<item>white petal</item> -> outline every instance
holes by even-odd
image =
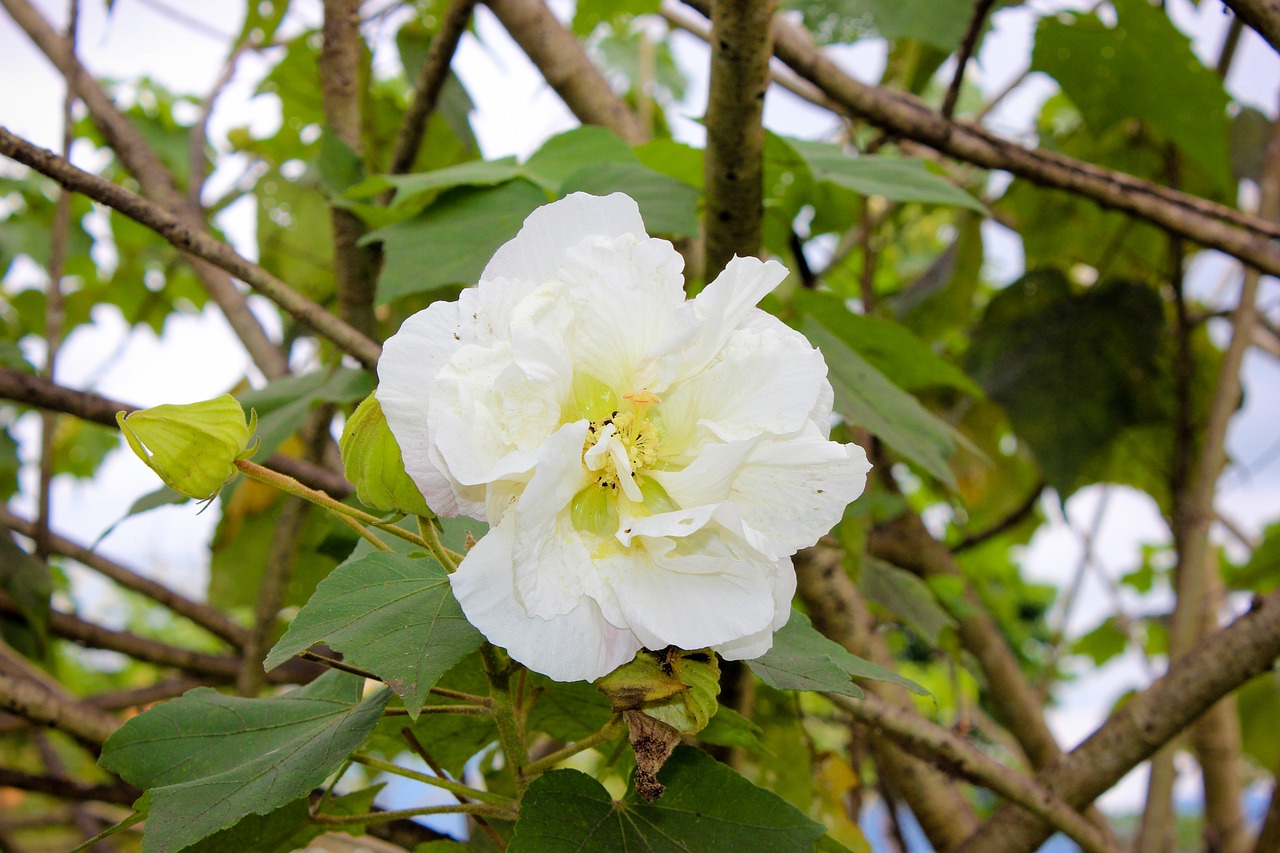
[[[789,554],[813,544],[839,521],[847,505],[862,493],[871,467],[864,450],[855,444],[840,444],[815,438],[759,442],[734,479],[726,500],[736,506],[746,524],[765,535],[779,554]]]
[[[790,559],[779,560],[778,569],[774,577],[773,598],[775,606],[774,620],[767,628],[755,634],[713,648],[725,660],[753,660],[762,656],[772,648],[774,633],[786,625],[792,612],[791,604],[796,586],[796,576]]]
[[[566,250],[579,244],[587,234],[614,237],[630,234],[642,238],[647,237],[637,204],[629,197],[618,192],[601,198],[583,193],[573,193],[565,198],[539,208],[528,216],[516,237],[498,249],[483,271],[481,281],[505,278],[540,284],[559,279],[560,264]]]
[[[569,613],[549,619],[529,616],[515,599],[513,580],[513,523],[505,521],[489,531],[468,553],[451,579],[454,592],[468,620],[492,642],[507,649],[512,657],[532,669],[560,681],[595,680],[632,659],[642,645],[632,633],[610,625],[590,598],[583,597]]]
[[[709,443],[703,446],[690,464],[682,470],[674,471],[655,470],[650,474],[663,488],[676,504],[682,507],[695,507],[716,504],[727,499],[734,480],[761,438],[757,436],[748,440],[723,443]]]
[[[545,441],[539,449],[535,473],[514,508],[515,541],[513,550],[516,596],[528,614],[548,619],[571,612],[582,595],[599,596],[599,585],[583,535],[573,528],[569,508],[572,498],[591,481],[579,460],[588,425],[584,421],[565,426]]]
[[[821,355],[801,337],[778,330],[740,330],[733,333],[710,367],[673,387],[663,398],[661,411],[666,430],[663,446],[663,457],[694,453],[712,436],[724,441],[741,440],[762,434],[785,435],[796,432],[805,424],[827,385],[826,366]]]

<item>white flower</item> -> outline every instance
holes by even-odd
[[[602,198],[576,193],[532,213],[517,236],[495,253],[478,284],[453,303],[436,303],[408,319],[384,347],[377,396],[402,450],[406,468],[436,513],[485,519],[492,528],[466,556],[451,582],[467,618],[488,638],[530,668],[559,680],[592,680],[629,661],[640,648],[713,648],[728,659],[754,659],[771,648],[773,632],[786,624],[796,581],[789,557],[828,531],[863,488],[869,466],[862,448],[827,440],[833,395],[822,356],[798,333],[754,306],[787,275],[781,264],[737,257],[696,299],[685,300],[681,257],[668,242],[647,237],[635,202],[621,193]]]

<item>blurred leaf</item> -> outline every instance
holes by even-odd
[[[372,232],[365,239],[382,241],[385,261],[378,289],[378,304],[385,304],[399,297],[454,283],[472,284],[478,281],[483,269],[498,247],[515,236],[527,215],[547,201],[544,191],[526,180],[514,180],[497,186],[479,189],[457,188],[447,191],[415,218]]]
[[[333,132],[327,127],[322,130],[319,142],[319,153],[315,163],[318,182],[329,196],[339,196],[364,179],[364,165],[359,155]]]
[[[1101,622],[1098,626],[1072,642],[1072,651],[1077,654],[1085,655],[1092,659],[1094,666],[1102,666],[1125,651],[1129,641],[1128,635],[1122,630],[1114,617],[1109,617]]]
[[[90,422],[70,417],[58,418],[54,436],[55,474],[69,474],[74,477],[84,479],[93,478],[107,454],[121,445],[119,431]]]
[[[332,670],[306,686],[275,699],[248,699],[223,695],[209,688],[198,688],[131,719],[105,743],[100,764],[136,786],[150,790],[152,804],[143,847],[144,853],[182,848],[230,826],[248,814],[266,815],[308,794],[336,770],[374,727],[391,693],[382,689],[361,702],[363,679]]]
[[[619,851],[732,850],[742,853],[775,853],[810,850],[824,829],[774,794],[757,787],[705,753],[683,745],[676,750],[659,775],[667,790],[660,800],[648,805],[631,789],[622,802],[615,802],[604,787],[587,775],[574,770],[549,771],[534,781],[525,794],[509,853],[561,853],[569,848],[582,853],[615,853]]]
[[[984,396],[980,387],[960,369],[938,356],[903,325],[883,318],[852,313],[840,298],[830,293],[800,290],[793,297],[793,306],[803,314],[811,316],[900,388],[913,392],[932,387],[952,387],[974,397]]]
[[[657,14],[660,6],[659,0],[581,0],[576,4],[572,24],[572,31],[581,38],[589,36],[601,22],[616,23],[625,22],[638,15]]]
[[[1121,280],[1102,284],[1075,294],[1064,276],[1054,269],[1031,272],[993,297],[973,336],[969,354],[971,371],[994,400],[1004,406],[1019,437],[1031,445],[1050,485],[1055,486],[1063,500],[1074,490],[1082,465],[1105,449],[1125,428],[1156,417],[1152,383],[1159,365],[1160,343],[1164,333],[1164,313],[1158,294],[1148,286]]]
[[[936,649],[942,645],[942,632],[949,628],[955,629],[955,620],[939,603],[929,585],[915,575],[888,563],[869,556],[864,556],[857,587],[869,599],[903,620],[910,628]]]
[[[236,40],[237,45],[248,42],[257,45],[263,45],[274,39],[276,32],[289,8],[290,0],[245,0],[246,13],[243,26]]]
[[[1244,565],[1226,572],[1226,580],[1233,588],[1248,590],[1258,594],[1268,594],[1280,585],[1280,523],[1272,523],[1265,529],[1261,542]]]
[[[235,395],[245,410],[255,410],[258,415],[258,436],[261,442],[256,456],[262,460],[279,449],[286,439],[303,426],[312,407],[324,403],[347,403],[358,402],[372,393],[375,384],[372,372],[351,368],[334,368],[272,380],[262,388],[239,392]]]
[[[658,139],[640,145],[633,149],[635,155],[643,165],[653,170],[672,177],[701,191],[704,187],[704,154],[702,150],[686,144],[667,139]]]
[[[497,160],[476,160],[435,170],[404,175],[379,175],[368,178],[349,189],[347,194],[353,198],[366,198],[375,196],[387,189],[395,189],[394,204],[408,206],[421,199],[431,197],[443,190],[461,186],[493,186],[505,183],[524,174],[524,169],[515,163],[514,158],[504,158]]]
[[[561,186],[569,176],[588,163],[619,162],[638,162],[636,156],[626,142],[609,130],[595,126],[584,125],[553,137],[546,141],[521,167],[525,176],[547,189],[552,190]]]
[[[1262,768],[1273,768],[1280,765],[1280,728],[1276,724],[1276,708],[1280,706],[1280,685],[1274,672],[1269,672],[1249,682],[1235,694],[1242,731],[1242,744],[1245,752]]]
[[[881,155],[849,156],[840,145],[787,138],[786,143],[794,149],[808,166],[816,182],[828,182],[865,196],[879,196],[894,201],[953,205],[984,213],[986,209],[977,199],[926,167],[925,161]]]
[[[349,663],[377,674],[403,701],[412,720],[416,718],[429,690],[446,671],[485,641],[482,635],[468,623],[452,593],[447,572],[434,560],[380,552],[342,564],[324,579],[264,661],[263,668],[269,671],[312,645],[323,642],[342,654]]]
[[[1232,175],[1237,180],[1247,179],[1258,181],[1261,175],[1267,138],[1270,130],[1270,121],[1264,113],[1252,107],[1245,107],[1232,119],[1230,129],[1230,143]]]
[[[612,715],[609,700],[589,682],[557,682],[531,671],[527,677],[529,688],[537,697],[529,713],[528,728],[533,731],[542,731],[559,740],[575,741],[595,733],[607,723]]]
[[[794,610],[787,625],[775,633],[773,648],[759,659],[745,662],[766,684],[778,689],[829,692],[860,698],[865,694],[851,681],[851,677],[894,683],[920,695],[927,695],[927,691],[918,684],[891,671],[854,655],[813,628],[807,616]]]
[[[931,475],[950,487],[955,488],[954,476],[947,464],[947,458],[955,451],[957,434],[954,429],[923,407],[915,397],[900,389],[812,317],[807,317],[802,329],[810,341],[821,350],[827,362],[835,395],[836,409],[854,424],[867,429],[907,459],[919,465]]]
[[[785,0],[781,7],[802,13],[805,25],[814,35],[818,44],[847,43],[878,34],[888,40],[917,39],[949,53],[962,39],[973,10],[973,4],[967,0]]]
[[[288,180],[276,169],[258,182],[254,195],[258,204],[257,219],[257,238],[260,263],[265,267],[313,300],[323,302],[331,298],[334,292],[332,230],[331,208],[313,173],[298,180]]]
[[[19,454],[19,445],[12,437],[7,426],[0,425],[0,502],[6,502],[17,493],[19,488],[18,475],[21,468],[21,460]]]
[[[652,234],[679,236],[695,236],[699,231],[697,207],[701,194],[696,188],[639,164],[614,161],[587,165],[572,173],[560,187],[560,196],[580,191],[602,196],[622,191],[638,203],[647,231]]]
[[[19,612],[34,635],[38,646],[43,647],[46,639],[52,589],[52,578],[47,565],[29,554],[17,545],[7,531],[0,531],[0,590],[8,594],[16,604]]]
[[[746,718],[732,708],[721,704],[716,713],[705,728],[697,736],[698,740],[705,743],[734,748],[740,748],[754,753],[764,751],[765,747],[760,738],[763,730],[750,720]]]
[[[1227,110],[1229,100],[1219,76],[1201,62],[1192,50],[1190,40],[1175,27],[1166,11],[1143,0],[1113,0],[1117,23],[1109,28],[1093,14],[1044,16],[1038,26],[1031,68],[1051,75],[1076,105],[1093,131],[1100,132],[1126,119],[1140,119],[1166,136],[1212,177],[1221,191],[1230,186]]]

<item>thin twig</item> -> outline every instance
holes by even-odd
[[[953,117],[969,61],[973,54],[979,36],[995,0],[977,0],[956,56],[956,69],[939,111],[942,118],[949,120]]]

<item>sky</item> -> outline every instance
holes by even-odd
[[[160,339],[147,330],[130,332],[109,308],[69,338],[60,356],[58,381],[139,405],[206,399],[228,391],[250,368],[217,312],[171,319]],[[226,41],[239,30],[241,3],[164,3],[201,22],[197,28],[165,12],[160,0],[117,0],[109,18],[104,0],[83,0],[79,54],[94,74],[122,80],[148,74],[173,91],[205,94],[220,74]],[[454,65],[477,107],[473,124],[486,157],[529,154],[547,137],[577,123],[482,5],[476,13],[476,34],[464,37]],[[1064,513],[1052,496],[1042,506],[1051,521],[1021,555],[1030,579],[1063,585],[1074,575],[1100,500],[1107,508],[1093,544],[1097,571],[1115,579],[1133,568],[1143,544],[1167,541],[1167,529],[1149,499],[1129,489],[1094,487],[1073,496]],[[1280,506],[1280,367],[1275,358],[1254,350],[1245,364],[1246,404],[1228,433],[1233,466],[1224,478],[1219,508],[1253,536]],[[157,510],[125,521],[101,545],[103,552],[193,595],[204,593],[208,540],[217,520],[216,507],[198,516],[191,504]],[[0,21],[0,125],[49,148],[61,145],[62,80],[6,17]],[[89,543],[121,517],[133,500],[159,485],[142,463],[123,450],[113,453],[93,482],[61,480],[55,484],[55,527]],[[1064,743],[1075,744],[1095,727],[1118,696],[1148,678],[1141,662],[1129,655],[1061,689],[1050,722]],[[1001,90],[1026,67],[1037,14],[1087,4],[1043,1],[998,12],[970,77],[989,93]],[[279,118],[272,96],[253,98],[253,88],[270,64],[253,54],[244,58],[212,117],[211,137],[216,143],[229,128],[248,123],[267,132]],[[1273,115],[1280,83],[1280,60],[1254,33],[1246,33],[1227,85],[1238,99]],[[679,32],[672,37],[678,61],[690,79],[689,95],[672,124],[679,139],[700,145],[706,93],[705,61],[700,42]],[[829,115],[776,88],[766,100],[765,125],[795,136],[820,138],[836,127]],[[1216,2],[1171,1],[1174,17],[1204,57],[1216,57],[1228,20]],[[1032,117],[1055,85],[1034,74],[988,120],[996,131],[1027,140]],[[75,604],[105,623],[124,617],[109,584],[85,570],[75,573]],[[990,277],[1009,282],[1023,271],[1019,242],[997,225],[984,228]],[[1072,635],[1088,631],[1112,610],[1106,586],[1090,573],[1067,626]],[[839,62],[859,79],[874,83],[886,60],[882,44],[870,42],[834,49]],[[1189,278],[1194,293],[1227,298],[1234,286],[1229,263],[1206,257]],[[220,222],[240,250],[252,257],[253,208],[247,203],[232,207]],[[1140,770],[1103,799],[1106,807],[1122,810],[1140,804]],[[291,33],[320,19],[320,2],[294,0]],[[396,70],[395,51],[385,49],[392,27],[383,25],[374,67],[389,74]],[[34,0],[49,19],[62,21],[67,3]],[[1151,609],[1169,599],[1128,597],[1125,607]],[[35,279],[36,270],[18,267],[10,276],[13,286]],[[1272,280],[1264,287],[1264,305],[1280,303],[1280,290]],[[212,193],[232,177],[228,169],[209,179]],[[36,430],[35,419],[26,418],[19,429]],[[72,157],[89,166],[82,148]]]

